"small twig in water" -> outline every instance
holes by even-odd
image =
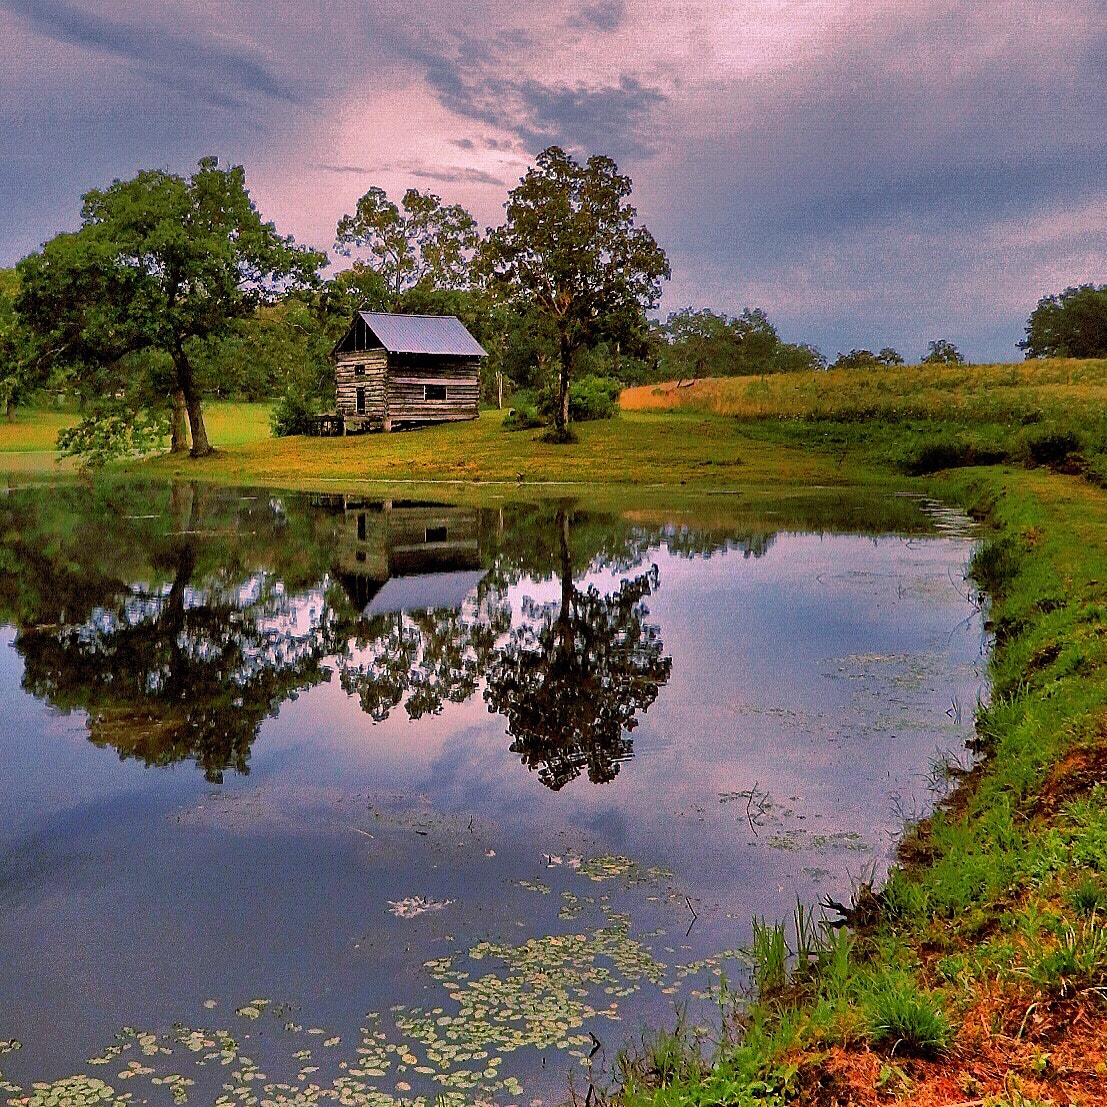
[[[686,932],[686,938],[698,919],[698,915],[693,906],[688,896],[685,896],[686,905],[692,914],[693,917]]]
[[[753,832],[757,837],[757,820],[761,819],[770,805],[769,800],[769,794],[765,793],[763,797],[759,794],[759,782],[755,781],[747,796],[746,813],[749,824]],[[755,800],[757,805],[756,815],[752,810]]]
[[[370,839],[374,839],[374,835],[360,828],[356,827],[351,827],[354,831]]]

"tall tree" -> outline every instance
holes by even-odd
[[[617,341],[640,336],[644,312],[658,305],[662,281],[671,275],[666,255],[647,229],[636,225],[636,211],[628,201],[633,184],[609,157],[593,156],[582,166],[558,146],[543,151],[515,189],[509,193],[504,224],[489,232],[482,246],[479,267],[492,288],[513,302],[533,305],[548,317],[558,335],[559,356],[557,438],[568,439],[570,381],[576,351],[605,339]]]
[[[215,157],[206,157],[190,179],[156,169],[84,195],[80,230],[57,236],[18,264],[21,286],[15,308],[36,337],[39,365],[69,370],[74,386],[87,402],[84,418],[62,444],[69,452],[97,457],[147,444],[170,410],[173,449],[185,449],[184,425],[186,416],[195,457],[211,452],[201,407],[205,384],[193,363],[193,345],[226,334],[235,322],[291,288],[313,284],[326,255],[298,246],[262,219],[248,193],[242,166],[220,169]]]
[[[945,339],[937,339],[929,343],[927,353],[922,359],[922,364],[938,364],[961,365],[965,364],[965,358],[954,343]]]
[[[386,282],[394,298],[418,284],[444,289],[460,289],[468,286],[470,261],[479,239],[476,222],[468,211],[460,205],[443,205],[441,198],[432,193],[423,194],[413,188],[406,191],[399,206],[390,200],[382,188],[374,186],[358,200],[354,213],[344,215],[337,226],[335,248],[346,256],[363,249],[373,260],[373,266]]]
[[[19,283],[16,271],[9,269],[0,269],[0,415],[9,415],[18,399],[25,377],[21,336],[14,305]]]

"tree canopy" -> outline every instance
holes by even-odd
[[[664,341],[660,353],[661,370],[669,378],[757,374],[822,369],[826,361],[815,347],[783,342],[763,308],[746,308],[736,318],[706,309],[689,308],[671,313],[660,329]]]
[[[390,200],[382,188],[373,186],[357,202],[354,213],[343,215],[336,229],[335,249],[349,256],[356,250],[365,250],[372,260],[373,267],[386,284],[393,299],[406,290],[422,284],[444,289],[460,289],[468,286],[470,262],[479,240],[476,222],[470,213],[459,204],[444,205],[439,196],[409,188],[398,205]]]
[[[21,285],[15,308],[34,337],[34,360],[40,371],[63,368],[86,405],[83,420],[62,441],[63,449],[94,460],[151,444],[162,433],[171,412],[173,449],[184,449],[186,415],[196,457],[210,452],[202,411],[202,397],[211,382],[202,380],[193,363],[198,344],[226,335],[236,321],[252,315],[258,307],[290,289],[313,284],[326,255],[296,245],[261,218],[247,191],[243,167],[220,169],[216,159],[208,156],[189,179],[156,169],[84,195],[80,230],[58,235],[17,266]]]
[[[877,354],[868,349],[858,348],[851,349],[847,354],[839,353],[831,368],[837,369],[890,367],[904,364],[904,359],[893,347],[884,347]]]
[[[628,201],[633,185],[610,158],[594,155],[582,166],[557,145],[544,150],[507,198],[505,223],[487,233],[479,257],[479,269],[493,291],[512,303],[530,304],[550,322],[558,341],[558,402],[555,415],[558,437],[568,437],[570,380],[577,351],[601,341],[632,341],[645,335],[645,312],[658,305],[662,281],[670,276],[668,259],[649,231],[636,223],[637,211]]]
[[[1061,293],[1042,297],[1028,319],[1024,339],[1017,343],[1029,359],[1052,356],[1082,358],[1107,357],[1107,285],[1084,284],[1066,289]]]
[[[965,357],[951,341],[944,339],[937,339],[929,343],[927,353],[922,359],[922,364],[944,364],[961,365],[965,364]]]

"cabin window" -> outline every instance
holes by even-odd
[[[356,414],[364,414],[366,410],[366,388],[358,388],[356,391]]]
[[[365,376],[366,372],[366,367],[362,364],[358,364],[355,368],[355,376],[360,378]]]
[[[426,384],[424,387],[424,399],[427,401],[443,401],[447,400],[447,386],[435,384]]]
[[[426,527],[425,536],[425,543],[439,543],[447,541],[448,534],[448,530],[446,526]]]

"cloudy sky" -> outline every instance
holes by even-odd
[[[469,206],[483,225],[498,221],[506,193],[540,149],[555,142],[579,153],[607,153],[635,180],[635,205],[673,263],[662,311],[694,303],[729,312],[762,305],[788,339],[813,341],[826,352],[891,344],[916,359],[933,337],[949,337],[974,359],[1009,359],[1038,296],[1083,281],[1107,282],[1107,0],[676,0],[297,0],[0,0],[0,265],[10,265],[57,231],[76,226],[81,192],[155,165],[185,173],[206,153],[243,165],[262,214],[302,241],[329,248],[337,220],[371,184],[397,197],[412,185]]]

